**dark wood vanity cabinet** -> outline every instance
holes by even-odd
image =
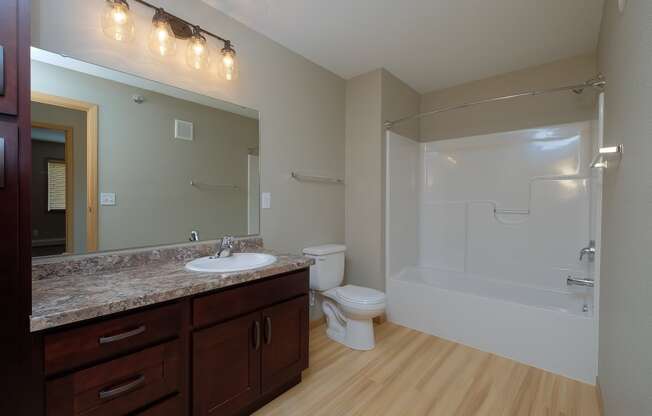
[[[256,403],[262,398],[298,381],[302,370],[308,367],[308,297],[304,295],[294,299],[194,333],[193,338],[193,399],[195,416],[214,415],[231,415],[238,414]]]
[[[39,335],[43,350],[43,378],[47,416],[101,416],[140,415],[144,416],[211,415],[244,415],[250,413],[300,381],[302,371],[308,367],[308,271],[304,269],[203,295],[187,298],[172,303],[47,332]]]
[[[261,375],[261,356],[260,313],[257,312],[193,333],[193,415],[224,415],[233,414],[253,403],[260,397]]]

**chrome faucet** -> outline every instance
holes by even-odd
[[[568,275],[567,280],[567,285],[570,286],[580,286],[589,287],[593,288],[595,283],[593,279],[586,279],[574,278]]]
[[[596,250],[595,245],[595,241],[591,240],[588,247],[585,247],[580,250],[580,253],[579,260],[582,261],[584,256],[587,255],[589,260],[590,261],[594,261]]]
[[[223,258],[232,256],[232,252],[234,245],[234,236],[226,236],[222,238],[217,251],[213,258]]]
[[[190,234],[190,239],[188,240],[192,242],[196,242],[200,241],[200,239],[198,231],[193,230]]]

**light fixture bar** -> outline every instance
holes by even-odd
[[[219,40],[224,43],[233,46],[233,43],[229,40],[208,31],[200,27],[199,26],[199,30],[204,34]],[[167,10],[163,12],[168,16],[172,17],[180,22],[185,24],[193,28],[197,27],[197,26],[171,13],[170,14]],[[152,9],[157,11],[163,9],[156,6],[144,0],[132,0],[135,2]]]

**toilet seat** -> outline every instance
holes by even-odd
[[[384,293],[374,289],[351,285],[347,285],[335,288],[336,296],[343,301],[353,304],[360,305],[376,305],[385,303],[386,297]]]

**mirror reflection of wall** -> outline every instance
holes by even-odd
[[[33,255],[74,254],[186,242],[194,229],[204,241],[230,235],[258,235],[260,226],[259,135],[258,112],[114,71],[36,50],[32,60],[33,167]],[[48,161],[58,161],[65,164],[65,208],[48,212],[47,205]]]

